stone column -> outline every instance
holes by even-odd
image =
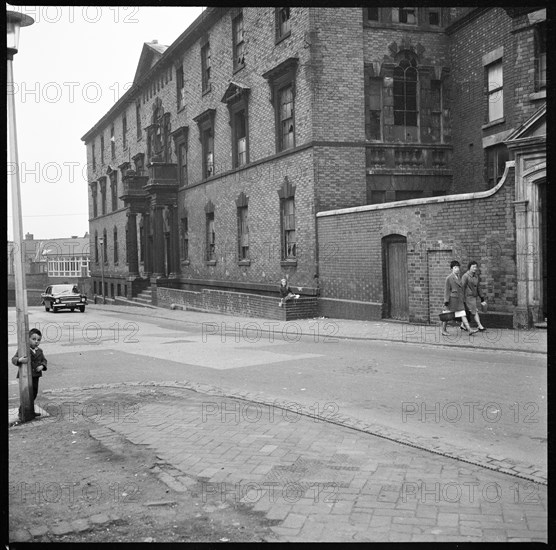
[[[169,207],[170,239],[169,262],[171,267],[169,277],[176,278],[179,276],[180,268],[179,245],[179,229],[177,208],[173,205]]]
[[[127,215],[128,219],[127,224],[127,235],[128,239],[126,244],[129,276],[135,277],[139,276],[138,246],[137,239],[137,231],[136,212],[128,212]]]
[[[152,271],[151,250],[150,240],[151,226],[151,219],[150,210],[148,209],[143,215],[143,236],[144,258],[144,265],[145,277],[148,279],[150,276]]]
[[[527,210],[528,200],[514,201],[516,228],[516,260],[517,282],[517,305],[514,316],[514,328],[526,328],[530,326],[528,307],[528,261],[527,224]]]
[[[154,206],[153,227],[153,260],[152,277],[158,278],[166,276],[164,265],[164,233],[163,206],[159,205]]]

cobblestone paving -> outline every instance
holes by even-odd
[[[145,400],[129,423],[101,417],[95,437],[109,441],[121,434],[133,443],[150,447],[169,468],[158,475],[173,491],[186,492],[192,480],[201,481],[205,496],[241,501],[252,506],[252,510],[281,523],[272,528],[280,541],[532,541],[547,542],[547,495],[545,486],[449,458],[414,449],[371,435],[281,409],[242,400],[175,390],[159,390],[163,396],[157,401]]]

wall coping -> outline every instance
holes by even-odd
[[[498,192],[505,183],[508,177],[510,170],[515,167],[515,160],[506,162],[505,169],[503,176],[496,186],[486,191],[448,195],[442,196],[421,198],[377,204],[360,206],[320,212],[316,214],[317,218],[322,217],[371,211],[422,205],[435,204],[440,204],[459,201],[483,199],[491,196]]]

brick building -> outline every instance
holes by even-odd
[[[421,219],[433,219],[440,203],[447,213],[437,216],[438,233],[453,240],[444,255],[452,256],[459,239],[453,227],[451,209],[462,202],[471,211],[478,235],[483,217],[477,201],[501,200],[506,206],[502,272],[482,272],[485,277],[500,276],[494,294],[501,314],[510,314],[517,304],[517,288],[526,284],[506,243],[517,241],[509,170],[503,179],[505,164],[514,148],[503,145],[512,136],[521,147],[529,118],[537,116],[544,100],[546,65],[543,10],[460,8],[208,8],[169,48],[153,42],[144,44],[132,88],[82,138],[87,148],[93,288],[99,294],[102,270],[108,296],[133,296],[150,287],[154,299],[193,302],[249,314],[254,295],[274,297],[282,275],[312,304],[331,316],[428,320],[418,289],[431,283],[414,284],[412,270],[428,253],[428,243],[413,253],[415,204]],[[407,268],[407,278],[396,280],[403,297],[387,292],[387,261]],[[472,193],[469,204],[453,193]],[[265,315],[258,302],[251,313]],[[542,145],[536,137],[537,154],[542,154]]]

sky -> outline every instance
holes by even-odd
[[[20,30],[19,50],[13,60],[14,86],[18,146],[23,234],[29,233],[42,240],[72,236],[83,237],[88,230],[88,184],[86,176],[86,150],[81,138],[131,86],[144,42],[155,40],[168,47],[202,13],[203,7],[85,6],[8,6],[7,9],[23,13],[34,18],[35,24]],[[8,177],[7,194],[8,240],[13,240],[12,201]],[[8,172],[14,168],[8,162]]]

